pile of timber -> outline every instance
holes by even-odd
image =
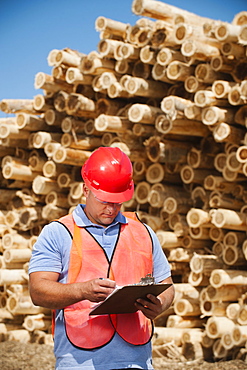
[[[168,311],[156,319],[153,346],[156,360],[180,360],[236,358],[245,358],[247,349],[247,235],[247,134],[247,11],[239,12],[230,23],[205,18],[159,1],[149,0],[133,0],[132,12],[140,16],[134,26],[100,16],[96,20],[95,26],[101,37],[96,50],[86,55],[70,48],[50,50],[47,60],[52,70],[50,75],[40,72],[35,77],[35,87],[43,92],[30,99],[5,99],[0,102],[0,109],[6,113],[6,118],[0,118],[0,154],[2,167],[0,181],[0,340],[35,341],[41,343],[51,343],[51,311],[33,305],[28,294],[28,265],[32,248],[44,224],[73,210],[79,202],[84,202],[81,183],[80,168],[94,150],[100,146],[120,147],[129,157],[133,164],[135,187],[134,198],[123,205],[123,210],[137,211],[141,220],[151,226],[156,233],[171,266],[176,292],[174,303]]]

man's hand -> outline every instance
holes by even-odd
[[[92,302],[100,302],[106,299],[107,296],[112,293],[115,288],[116,284],[115,281],[108,279],[97,278],[92,280],[81,283],[80,282],[81,286],[83,298],[81,299],[86,299],[91,301]]]
[[[137,300],[135,304],[139,311],[140,309],[146,317],[152,320],[154,320],[158,315],[162,313],[163,309],[162,307],[162,303],[160,298],[155,296],[151,294],[148,294],[147,297],[148,300],[142,299],[137,299]]]
[[[138,310],[141,310],[146,317],[152,320],[153,320],[163,312],[167,310],[173,302],[174,296],[175,291],[174,290],[173,282],[171,277],[169,277],[161,282],[161,283],[168,284],[172,284],[171,286],[158,296],[157,297],[151,294],[147,294],[147,299],[140,299],[142,298],[137,299],[135,304]]]

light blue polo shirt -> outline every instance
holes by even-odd
[[[56,320],[54,346],[54,351],[56,359],[56,370],[63,370],[71,369],[76,370],[106,370],[128,368],[153,369],[152,362],[152,356],[151,341],[145,345],[137,346],[129,344],[116,334],[110,342],[101,348],[90,350],[79,349],[71,344],[67,338],[64,325],[63,310],[56,310]],[[40,271],[49,271],[56,272],[60,274],[59,282],[66,283],[67,279],[69,261],[71,244],[71,236],[65,227],[57,222],[52,222],[45,226],[33,248],[32,256],[29,265],[29,273]],[[119,213],[112,224],[105,228],[90,221],[84,212],[85,205],[79,204],[73,212],[73,217],[77,225],[81,227],[87,227],[90,232],[104,249],[110,260],[118,235],[119,228],[121,223],[128,223],[123,213]],[[154,263],[153,270],[153,275],[157,283],[171,276],[170,268],[167,260],[155,233],[147,226],[153,241],[153,259]]]

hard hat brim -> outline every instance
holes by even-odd
[[[134,184],[133,180],[131,181],[130,186],[128,189],[122,192],[115,193],[109,192],[104,191],[100,189],[95,189],[87,179],[85,177],[84,181],[87,187],[92,191],[95,196],[100,199],[100,200],[112,203],[121,203],[125,202],[129,200],[133,197],[134,191]]]

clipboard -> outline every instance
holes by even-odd
[[[115,314],[133,313],[137,311],[135,304],[136,299],[141,298],[146,299],[147,294],[152,294],[156,296],[160,294],[173,284],[148,284],[146,285],[136,284],[134,285],[127,285],[116,289],[102,302],[93,308],[89,315]]]

